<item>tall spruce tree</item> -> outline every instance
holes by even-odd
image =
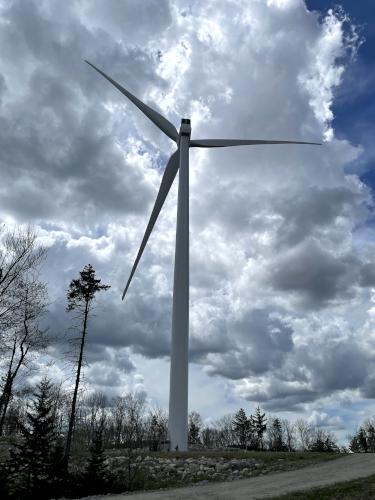
[[[159,426],[158,421],[156,415],[152,415],[150,422],[148,433],[149,447],[150,451],[156,451],[158,450],[159,436]]]
[[[283,438],[282,427],[280,419],[276,418],[274,418],[272,422],[272,425],[270,431],[271,436],[270,443],[270,449],[273,451],[284,451],[286,448],[285,443],[284,445]]]
[[[79,352],[76,375],[76,379],[71,408],[65,451],[65,461],[67,466],[69,459],[73,432],[78,392],[84,355],[84,349],[87,332],[88,321],[92,308],[96,293],[103,290],[108,290],[110,286],[100,284],[101,280],[95,278],[95,271],[90,263],[79,273],[80,277],[71,281],[67,295],[68,304],[67,311],[77,310],[77,318],[80,324],[80,333]]]
[[[197,412],[193,411],[189,414],[188,423],[188,440],[189,444],[195,445],[201,443],[200,436],[201,430],[203,425],[201,415]]]
[[[104,452],[102,434],[102,429],[96,430],[92,445],[90,449],[90,456],[83,479],[84,487],[84,495],[96,494],[100,494],[108,492],[109,484],[109,473],[107,465],[105,462],[106,458]]]
[[[262,450],[264,449],[264,442],[263,435],[267,428],[267,420],[265,414],[266,413],[261,413],[259,405],[256,409],[255,413],[251,418],[251,424],[258,441],[258,448]]]
[[[358,441],[358,437],[356,433],[355,435],[351,436],[350,439],[349,446],[348,446],[350,451],[353,453],[358,453],[362,452],[361,447]]]
[[[375,452],[375,426],[370,422],[369,422],[366,427],[366,433],[368,449],[369,452]]]
[[[50,498],[54,480],[54,470],[58,464],[54,463],[60,458],[56,454],[56,445],[55,422],[53,403],[54,395],[52,385],[47,379],[43,379],[37,387],[31,407],[27,413],[27,423],[20,425],[22,441],[15,445],[15,449],[11,450],[10,459],[7,464],[7,477],[9,497],[19,499],[36,498],[41,499]]]
[[[360,427],[357,433],[357,439],[360,450],[366,453],[368,452],[368,446],[366,433],[364,428],[362,427]]]
[[[241,409],[234,415],[233,424],[233,429],[238,440],[239,444],[242,449],[246,448],[250,427],[250,423],[243,408],[239,408]]]

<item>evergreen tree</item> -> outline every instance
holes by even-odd
[[[202,443],[204,448],[209,449],[213,447],[214,446],[214,442],[215,430],[207,426],[202,431]]]
[[[20,424],[22,442],[16,445],[14,450],[11,450],[11,456],[7,464],[9,497],[18,499],[35,498],[41,499],[49,498],[53,481],[52,472],[54,468],[53,460],[56,440],[53,407],[52,383],[45,379],[38,384],[31,407],[27,413],[27,421],[25,425]]]
[[[371,452],[375,452],[375,428],[373,424],[372,423],[368,423],[366,431],[367,441],[368,451]]]
[[[270,449],[273,451],[284,451],[286,448],[285,443],[284,445],[283,439],[282,426],[280,421],[278,418],[274,418],[273,422],[272,423],[271,432]]]
[[[51,465],[49,473],[49,481],[53,489],[54,496],[59,497],[63,495],[67,482],[69,478],[65,467],[64,450],[64,445],[63,440],[58,438],[55,443],[51,451],[50,460]]]
[[[188,434],[188,442],[191,444],[199,444],[201,443],[200,434],[202,426],[202,420],[200,414],[197,412],[193,411],[189,414],[188,425],[189,423]]]
[[[109,472],[105,460],[102,436],[102,429],[100,429],[95,432],[95,436],[93,440],[93,443],[90,449],[90,456],[83,479],[84,489],[84,494],[99,494],[108,492],[109,478]]]
[[[237,438],[241,448],[245,449],[246,447],[250,429],[250,423],[243,408],[239,408],[241,409],[234,415],[233,424],[233,429]]]
[[[79,273],[80,277],[71,281],[69,287],[67,298],[68,302],[67,311],[71,311],[76,310],[78,314],[77,317],[80,320],[81,326],[79,345],[79,352],[76,375],[76,379],[72,402],[65,451],[65,458],[66,466],[68,465],[74,426],[78,392],[80,382],[82,366],[84,357],[84,349],[87,332],[88,321],[92,308],[96,293],[103,290],[108,290],[110,286],[100,284],[101,280],[96,278],[94,268],[89,264]]]
[[[150,414],[149,419],[148,430],[148,434],[149,450],[156,451],[160,450],[161,443],[167,439],[167,434],[168,420],[166,416],[162,410],[157,409],[152,413]]]
[[[257,438],[258,443],[258,447],[262,450],[264,449],[264,444],[263,435],[267,428],[267,420],[265,416],[265,413],[261,413],[259,405],[256,409],[255,413],[251,418],[251,425]]]
[[[353,435],[355,436],[350,436],[349,449],[352,453],[357,453],[361,452],[361,448],[359,444],[357,434]]]
[[[329,452],[338,452],[339,450],[334,435],[320,428],[316,428],[311,442],[309,447],[310,451]]]
[[[368,447],[366,433],[363,427],[360,427],[357,434],[357,439],[358,445],[361,451],[367,453],[368,451]]]
[[[8,468],[6,463],[2,462],[0,462],[0,498],[4,499],[6,498],[10,498],[9,487],[10,487],[9,480],[9,473]]]
[[[159,442],[159,424],[156,415],[152,415],[150,423],[149,432],[149,449],[152,451],[156,451],[158,450]]]

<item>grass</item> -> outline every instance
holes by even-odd
[[[334,486],[315,488],[305,491],[301,491],[270,498],[270,500],[352,500],[375,500],[375,475],[342,483],[336,483]]]

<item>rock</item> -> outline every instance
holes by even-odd
[[[202,485],[207,484],[210,482],[207,480],[204,480],[200,481],[196,483],[198,485]]]

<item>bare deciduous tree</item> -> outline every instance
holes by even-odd
[[[301,418],[302,419],[297,419],[295,423],[296,430],[299,442],[299,448],[304,451],[309,449],[310,444],[312,437],[312,427],[306,420]]]
[[[115,448],[120,448],[123,443],[123,437],[125,421],[125,415],[126,413],[124,403],[124,398],[117,396],[113,401],[113,405],[111,409],[111,420],[113,432],[113,436],[114,444]]]
[[[216,431],[215,442],[215,447],[220,448],[226,448],[232,446],[236,441],[236,437],[233,431],[232,421],[233,422],[234,415],[230,414],[226,414],[214,423],[214,427]]]
[[[99,431],[103,442],[105,426],[107,419],[106,407],[107,401],[107,397],[103,392],[95,391],[87,396],[81,401],[80,416],[78,425],[85,443],[87,447],[92,446],[96,435]]]
[[[283,434],[284,436],[284,441],[288,451],[294,451],[296,448],[296,429],[295,424],[291,422],[287,419],[282,419],[281,421]]]
[[[136,461],[136,453],[138,449],[142,447],[145,436],[145,424],[144,420],[145,404],[144,396],[142,394],[134,393],[127,393],[122,399],[125,412],[125,418],[123,432],[124,445],[127,453],[128,468],[127,466],[127,475],[128,489],[131,490],[135,478],[139,470],[141,464],[139,460]]]
[[[48,341],[48,337],[47,330],[40,327],[40,322],[47,309],[47,290],[45,284],[41,283],[38,279],[29,277],[28,279],[20,281],[18,277],[18,309],[12,314],[16,317],[13,321],[13,327],[8,326],[7,330],[3,337],[3,349],[7,347],[8,355],[4,360],[5,374],[3,378],[4,381],[0,398],[0,435],[2,435],[6,413],[11,399],[15,380],[22,367],[31,368],[31,363],[35,355],[47,347]]]
[[[9,328],[14,326],[15,314],[20,305],[19,289],[20,283],[24,281],[30,273],[35,273],[39,268],[46,255],[46,249],[37,243],[37,236],[35,231],[30,227],[24,229],[20,227],[13,230],[6,230],[3,225],[0,229],[0,334]]]

